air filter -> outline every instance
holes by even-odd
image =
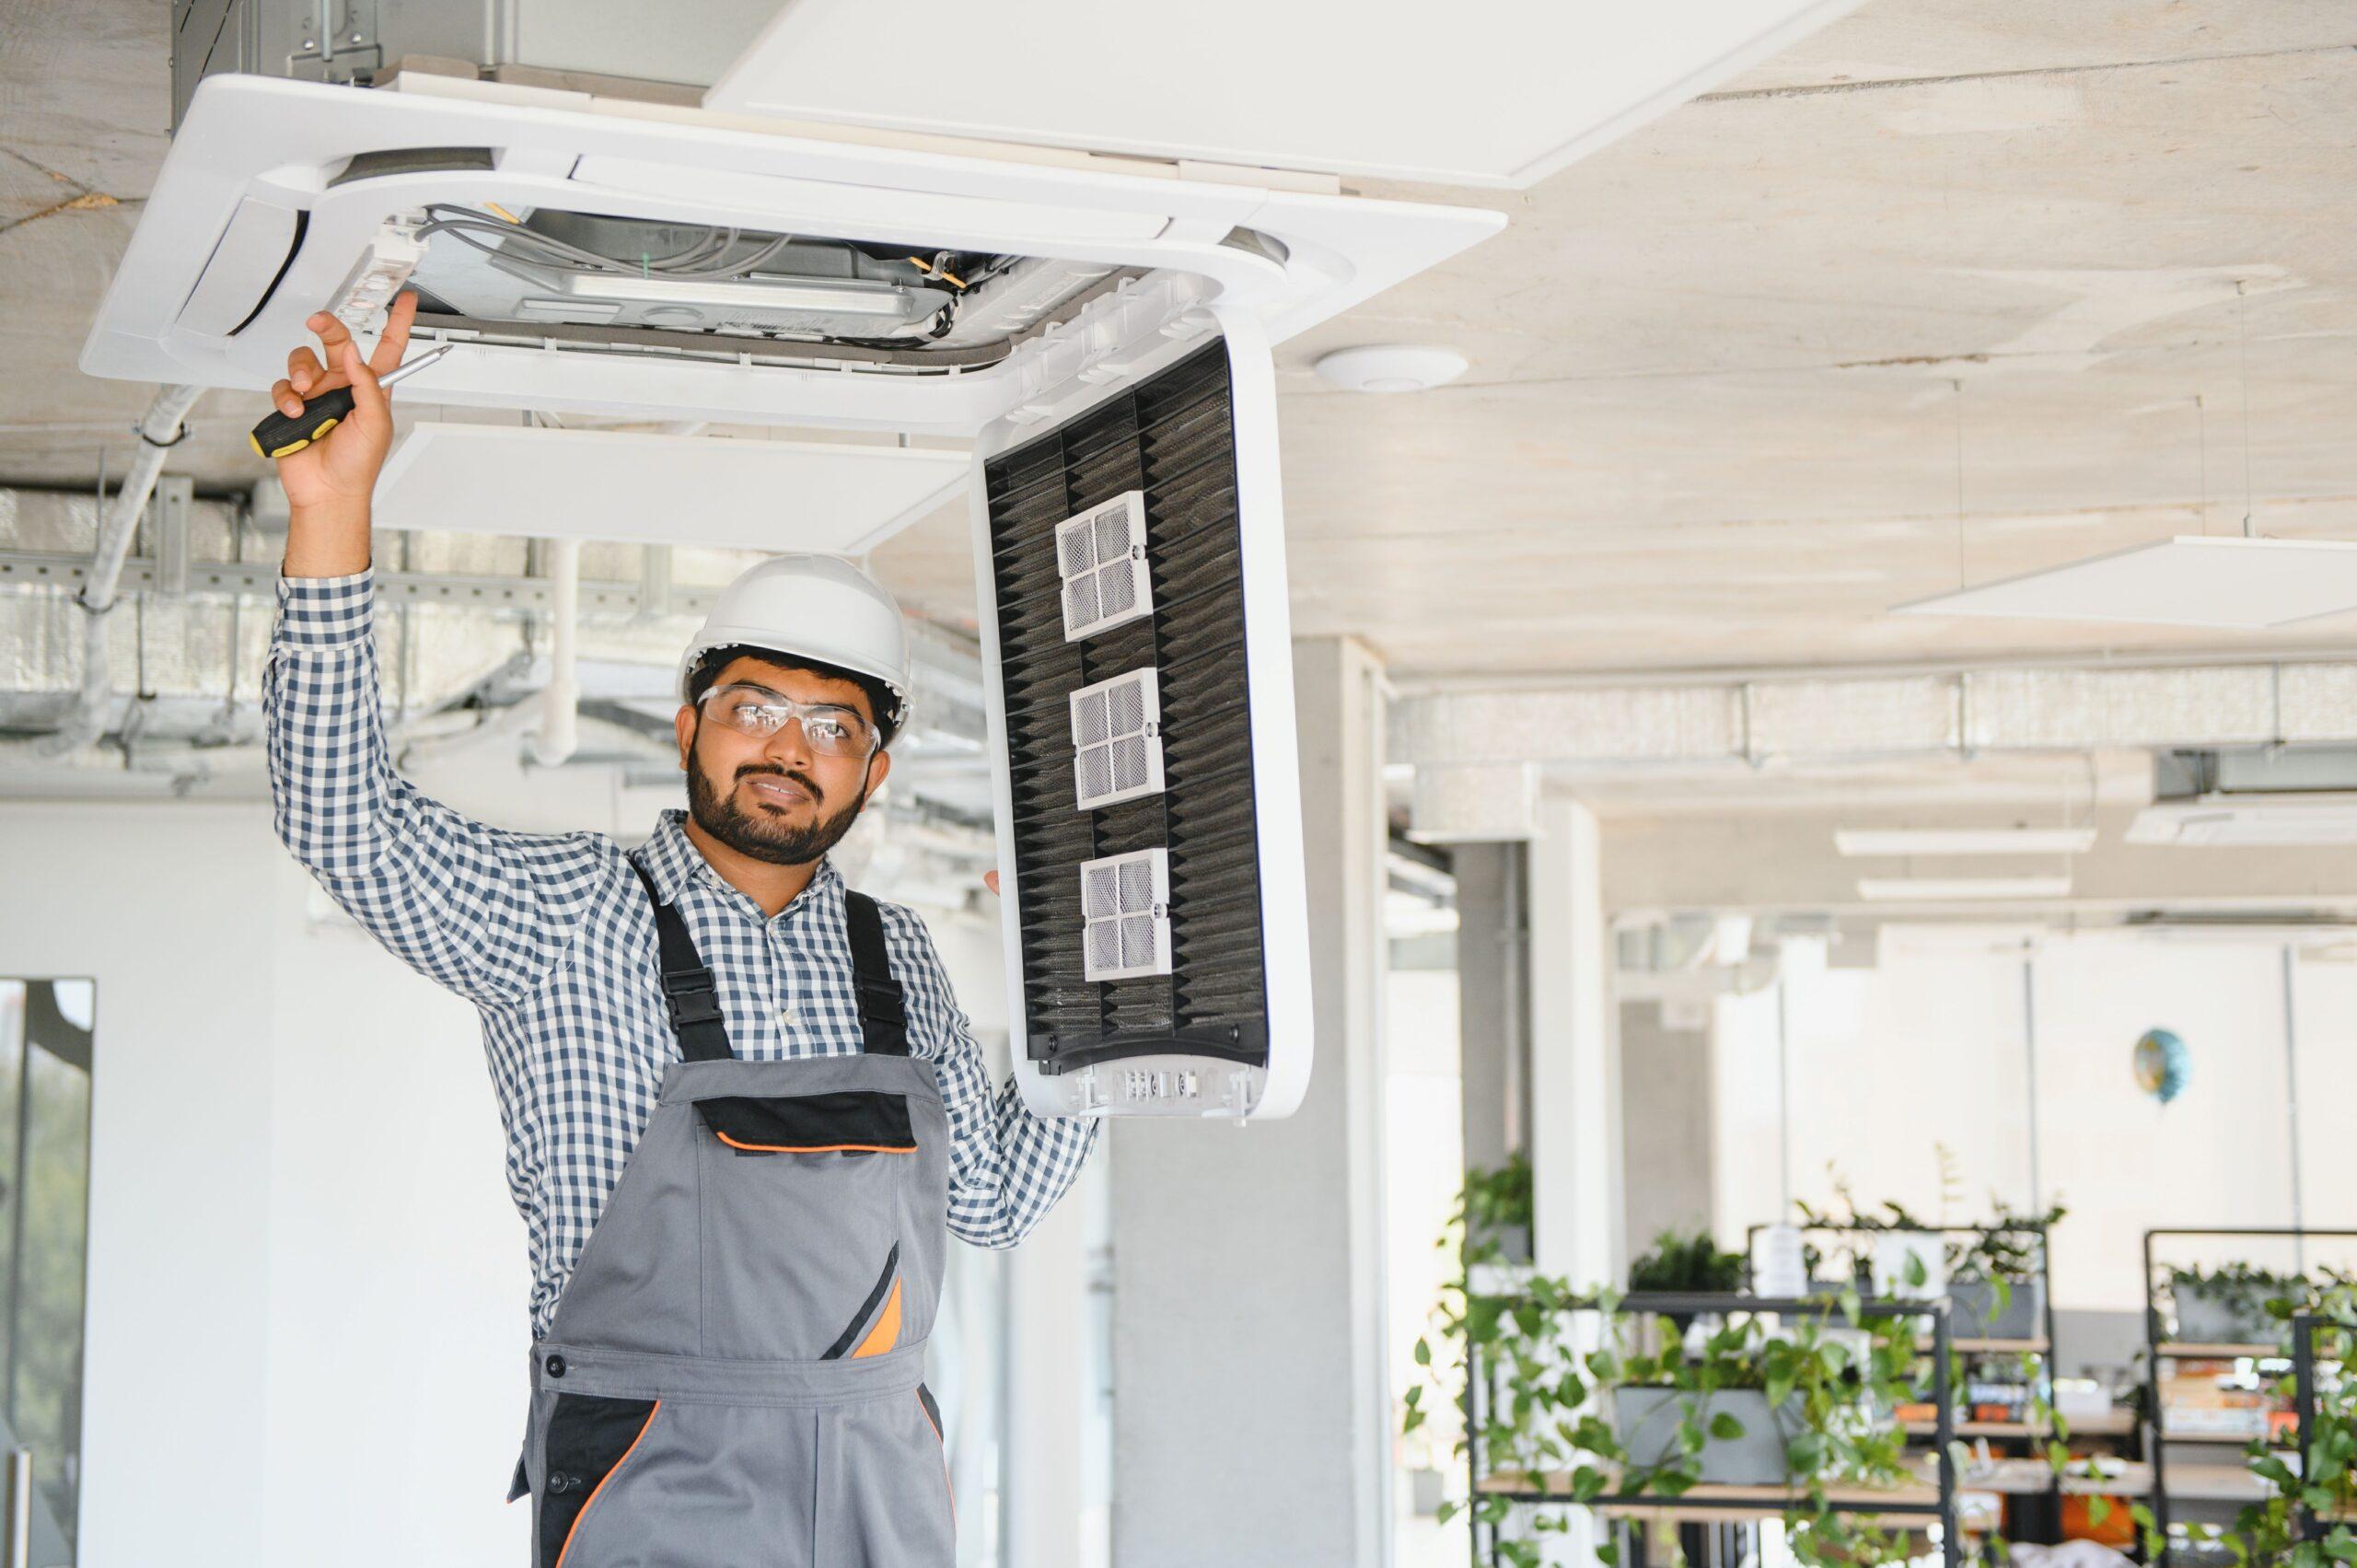
[[[1144,501],[1141,492],[1132,491],[1062,523],[1056,529],[1058,562],[1063,587],[1062,610],[1065,637],[1074,641],[1152,614],[1151,583],[1145,562]]]
[[[1162,791],[1165,781],[1162,744],[1159,734],[1159,684],[1155,670],[1145,668],[1074,692],[1070,702],[1074,755],[1076,806],[1083,809],[1099,808]]]
[[[1171,970],[1167,856],[1164,849],[1153,849],[1086,862],[1081,869],[1082,904],[1086,918],[1085,967],[1087,979],[1096,981],[1168,974]]]

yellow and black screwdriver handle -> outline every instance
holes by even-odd
[[[352,412],[356,402],[349,387],[335,389],[307,400],[299,415],[289,415],[274,410],[253,427],[249,439],[257,455],[271,459],[283,458],[301,450],[323,437]],[[379,387],[388,387],[447,353],[450,345],[445,344],[405,363],[378,378]]]
[[[307,400],[300,415],[289,415],[274,410],[253,427],[250,438],[256,454],[271,459],[283,458],[301,450],[324,436],[353,412],[356,402],[348,386]]]

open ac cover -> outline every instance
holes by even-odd
[[[264,389],[322,302],[363,326],[401,285],[422,291],[416,342],[460,345],[403,389],[411,402],[975,437],[973,494],[1017,1078],[1035,1110],[1065,1114],[1287,1115],[1306,1091],[1312,1047],[1271,344],[1476,242],[1501,224],[1494,213],[1358,200],[1326,192],[1180,177],[1177,165],[761,122],[621,99],[406,72],[375,89],[224,74],[200,86],[83,355],[102,377]]]

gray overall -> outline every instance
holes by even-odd
[[[874,901],[845,895],[865,1049],[859,1056],[749,1062],[734,1057],[712,981],[680,918],[640,871],[655,906],[663,982],[682,1059],[667,1069],[656,1107],[560,1297],[549,1336],[532,1347],[530,1413],[515,1494],[532,1497],[534,1568],[950,1568],[955,1524],[936,1407],[922,1381],[926,1339],[935,1320],[946,1249],[949,1131],[933,1065],[908,1055],[904,1016]]]

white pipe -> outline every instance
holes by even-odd
[[[529,749],[533,761],[543,766],[560,766],[572,756],[578,744],[578,707],[581,691],[578,671],[578,634],[580,568],[580,540],[563,537],[550,541],[552,574],[552,629],[550,679],[542,694],[540,726]]]
[[[184,419],[203,389],[193,386],[161,387],[137,426],[141,440],[134,461],[112,502],[102,511],[91,563],[77,601],[85,612],[85,651],[83,679],[79,691],[61,727],[46,737],[0,743],[0,765],[52,759],[83,749],[103,734],[112,703],[111,670],[108,656],[107,620],[114,607],[116,590],[142,515],[162,471],[167,448],[178,439]]]

